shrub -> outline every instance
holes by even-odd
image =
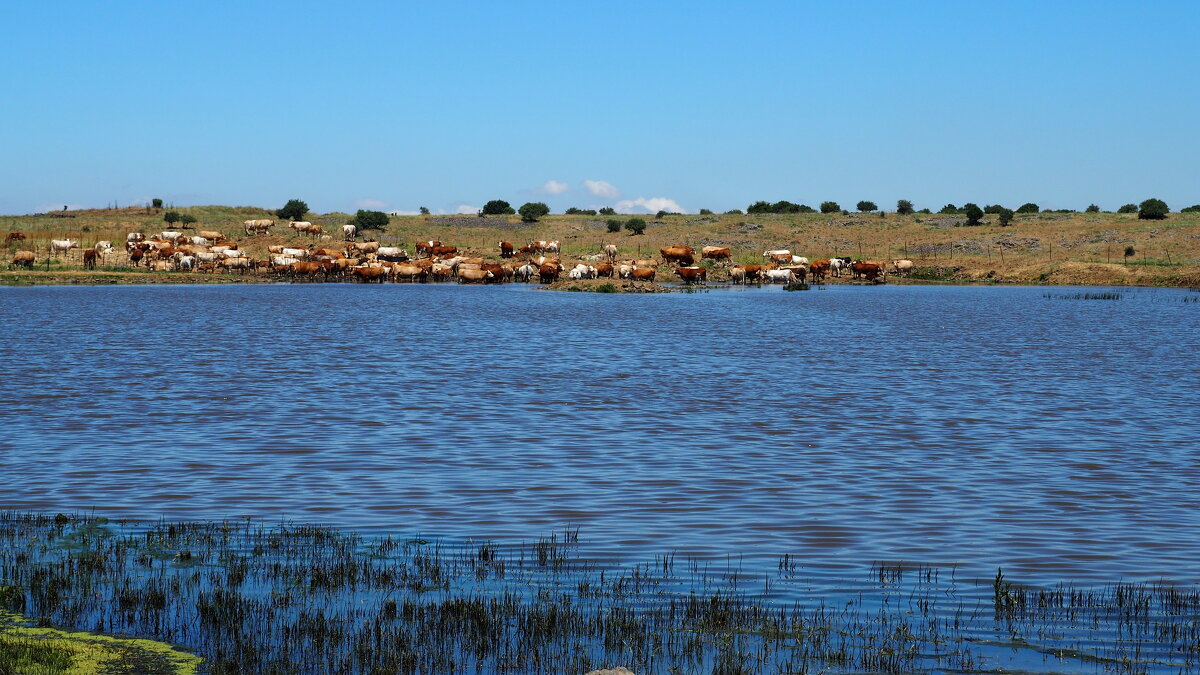
[[[633,235],[642,235],[646,228],[646,222],[641,218],[635,217],[629,219],[624,225],[625,229],[629,230]]]
[[[1100,212],[1100,208],[1095,204],[1090,204],[1085,210],[1086,213],[1096,213]]]
[[[1118,208],[1117,213],[1121,214],[1138,213],[1138,206],[1134,204],[1125,204]]]
[[[159,198],[153,198],[152,201],[152,207],[156,209],[161,209],[163,206],[163,200]]]
[[[900,199],[897,203],[896,213],[900,215],[910,215],[914,213],[912,201]]]
[[[838,203],[833,201],[825,201],[820,204],[820,213],[826,214],[835,213],[842,210]]]
[[[983,210],[977,205],[973,203],[968,203],[963,206],[963,211],[968,220],[968,225],[978,225],[984,214]]]
[[[525,203],[517,210],[520,215],[523,222],[535,222],[549,213],[550,209],[545,203],[539,202]]]
[[[303,220],[309,209],[307,204],[303,201],[299,199],[291,199],[281,208],[275,211],[275,215],[280,218],[285,218],[291,221],[298,221]]]
[[[1152,198],[1144,201],[1140,204],[1138,214],[1138,219],[1157,220],[1166,219],[1169,209],[1167,205],[1163,200]]]
[[[598,210],[598,215],[614,215],[617,213],[613,207],[604,207]]]
[[[381,231],[385,230],[390,221],[389,216],[385,213],[378,211],[358,210],[355,216],[350,222],[356,226],[359,230],[365,230],[372,229]]]
[[[567,215],[588,215],[593,216],[598,214],[595,210],[580,209],[575,207],[569,207],[564,213]]]
[[[623,223],[617,219],[610,219],[606,221],[607,231],[610,233],[615,233],[619,232],[622,228]]]
[[[815,213],[818,211],[805,204],[800,204],[797,210],[797,213]]]
[[[699,211],[699,215],[713,215],[713,213],[710,209],[701,208]]]
[[[420,208],[419,206],[419,211],[420,215],[430,215],[430,211],[427,207],[423,206],[421,206]]]
[[[952,203],[944,206],[939,212],[939,214],[959,214],[960,210]]]
[[[661,219],[669,215],[669,212],[668,212],[664,210],[660,210],[660,211],[656,213],[656,219]]]
[[[917,213],[929,215],[933,213],[932,212],[929,208],[924,208],[920,210]]]
[[[986,205],[983,210],[985,214],[1000,214],[1005,210],[1003,206],[999,205]]]
[[[1014,211],[1007,208],[1002,208],[999,213],[999,224],[1002,226],[1008,226],[1011,222],[1014,216]]]
[[[869,212],[874,211],[878,209],[877,205],[871,201],[864,200],[857,203],[856,207],[858,211],[863,212]]]
[[[739,209],[732,209],[730,210],[725,212],[725,215],[744,215],[743,211]]]
[[[1134,256],[1136,252],[1134,247],[1131,244],[1124,249],[1125,264],[1127,264],[1127,258]]]
[[[491,200],[485,204],[481,211],[482,215],[511,215],[516,213],[509,203],[503,200]]]
[[[164,222],[168,223],[168,226],[172,226],[179,221],[181,217],[179,213],[173,210],[171,210],[164,213],[163,218]]]
[[[1200,204],[1191,206],[1181,209],[1181,213],[1187,213],[1200,212]]]
[[[746,212],[752,214],[769,213],[772,206],[769,202],[763,201],[757,201],[747,207]]]
[[[1025,203],[1016,209],[1016,214],[1038,213],[1040,209],[1037,204],[1033,203]]]
[[[179,221],[182,227],[187,228],[191,227],[197,222],[197,218],[191,214],[181,214]]]

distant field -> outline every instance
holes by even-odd
[[[1171,213],[1166,220],[1138,220],[1135,214],[1089,213],[1045,213],[1018,215],[1009,227],[999,227],[993,214],[985,217],[983,225],[968,227],[960,215],[833,214],[743,215],[670,215],[660,219],[644,216],[648,223],[644,236],[607,232],[605,216],[554,215],[532,224],[521,223],[518,217],[430,216],[393,216],[386,232],[367,232],[387,245],[411,246],[416,240],[439,239],[474,255],[498,258],[497,242],[504,239],[519,246],[537,239],[560,239],[565,261],[596,252],[607,242],[618,245],[622,258],[652,257],[661,246],[676,244],[732,246],[735,262],[761,262],[763,250],[785,248],[811,259],[841,255],[870,260],[913,259],[920,279],[959,282],[999,282],[1080,285],[1143,285],[1200,286],[1200,213]],[[45,263],[50,239],[76,238],[85,248],[109,239],[121,250],[127,232],[156,233],[167,229],[161,210],[127,209],[85,210],[27,216],[0,216],[0,237],[19,230],[28,239],[6,245],[6,264],[16,249],[34,250],[41,264],[32,272],[0,271],[0,283],[124,283],[145,281],[151,274],[130,270],[123,250],[103,261],[98,272],[84,273],[79,249]],[[244,237],[242,220],[275,217],[269,210],[255,207],[199,206],[175,210],[197,217],[195,229],[216,230],[237,241],[255,258],[266,258],[268,244],[310,244],[314,239],[296,235],[281,223],[268,236]],[[309,214],[308,221],[324,226],[335,242],[341,241],[340,228],[349,214]],[[195,273],[157,272],[154,281],[197,281]],[[1131,245],[1136,253],[1126,260],[1123,252]]]

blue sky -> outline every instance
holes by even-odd
[[[1200,2],[978,2],[693,2],[653,3],[306,3],[8,3],[0,30],[0,213],[138,203],[157,196],[174,203],[278,206],[298,196],[319,212],[373,208],[391,211],[469,211],[490,199],[546,202],[554,209],[618,205],[622,211],[741,208],[758,199],[804,202],[873,200],[890,208],[901,198],[936,209],[949,201],[1082,208],[1093,202],[1108,210],[1156,195],[1175,209],[1200,202],[1200,51],[1194,39]]]

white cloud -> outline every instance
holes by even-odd
[[[615,186],[605,181],[595,181],[585,179],[583,182],[584,186],[592,195],[607,199],[614,199],[620,196],[620,193]]]
[[[458,206],[455,212],[457,214],[463,214],[476,215],[481,209],[481,207],[468,205],[463,204]]]
[[[551,179],[541,186],[536,192],[553,195],[556,195],[564,193],[569,190],[569,186],[567,183],[561,182]]]
[[[357,209],[379,210],[386,207],[387,203],[380,200],[368,198],[360,199],[353,202],[353,206]]]
[[[671,199],[663,197],[644,198],[640,197],[634,200],[623,200],[616,203],[615,208],[618,212],[625,213],[655,213],[662,211],[682,213],[686,212],[677,202]]]

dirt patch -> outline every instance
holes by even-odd
[[[636,281],[604,278],[605,279],[561,280],[544,286],[539,290],[604,293],[663,293],[670,292],[670,289],[653,282],[642,282]]]
[[[515,230],[528,229],[529,225],[517,220],[500,217],[488,217],[466,216],[464,217],[433,217],[428,219],[428,225],[432,226],[449,228],[488,229]]]

